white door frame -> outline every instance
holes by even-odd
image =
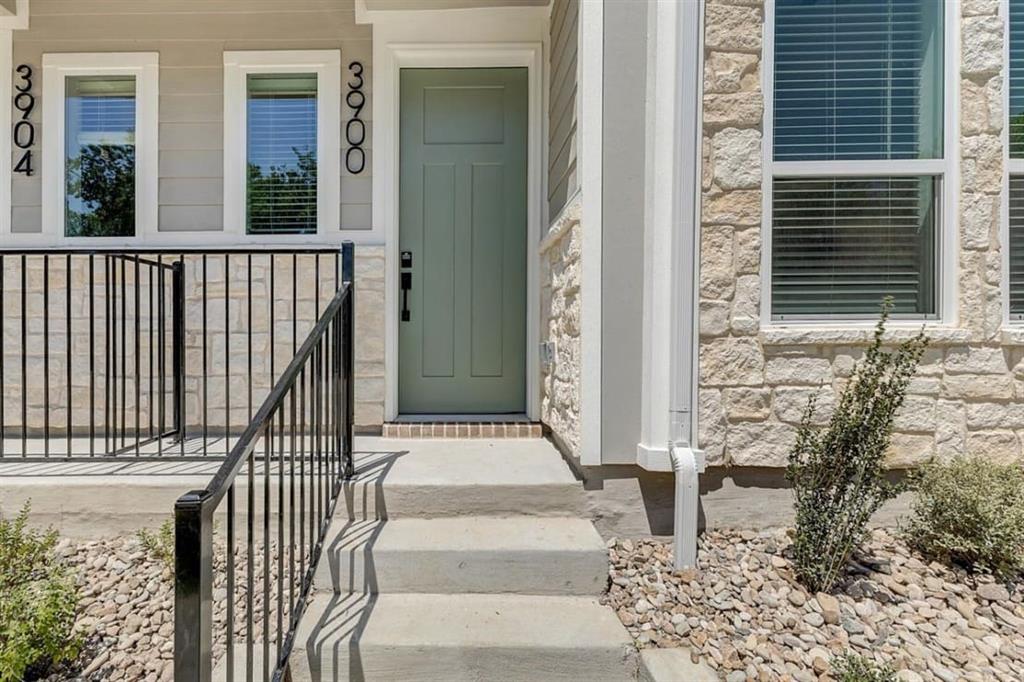
[[[385,248],[385,384],[384,416],[386,423],[398,418],[398,331],[399,231],[398,220],[400,159],[399,154],[400,68],[421,68],[524,67],[528,69],[528,98],[527,231],[526,412],[529,419],[537,420],[540,414],[539,355],[539,263],[536,246],[540,243],[544,214],[544,97],[543,42],[443,43],[390,43],[375,40],[373,87],[374,152],[373,159],[373,216],[376,225],[383,225]]]

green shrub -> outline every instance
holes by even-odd
[[[811,591],[829,591],[841,576],[853,550],[864,541],[871,516],[887,500],[895,496],[900,490],[885,479],[884,459],[890,440],[894,418],[903,402],[908,384],[927,345],[923,331],[890,351],[883,350],[882,340],[892,304],[891,300],[885,300],[872,342],[857,365],[826,427],[818,429],[811,424],[816,401],[810,401],[789,459],[787,477],[794,488],[796,517],[793,550],[796,575]]]
[[[912,507],[912,515],[902,528],[903,535],[908,544],[924,554],[980,571],[991,572],[1001,577],[1010,578],[1024,572],[1024,470],[1018,465],[999,465],[979,459],[958,458],[948,464],[934,463],[924,466],[915,478],[916,495]]]
[[[138,531],[137,536],[140,542],[151,557],[160,561],[173,573],[175,560],[175,524],[174,517],[172,516],[163,522],[156,533],[143,529]]]
[[[897,682],[897,677],[895,671],[887,665],[877,663],[865,657],[851,653],[846,654],[833,658],[831,663],[832,677],[837,682]]]
[[[28,670],[39,670],[77,657],[80,642],[72,633],[78,602],[74,579],[53,551],[58,537],[53,529],[43,533],[27,528],[29,504],[12,520],[0,519],[0,682],[14,682],[24,679]]]

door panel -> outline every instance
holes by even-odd
[[[527,94],[527,71],[523,68],[496,69],[403,69],[401,73],[399,249],[412,255],[412,265],[400,271],[409,274],[408,319],[399,318],[399,412],[406,414],[520,413],[525,411]]]

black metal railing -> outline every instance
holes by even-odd
[[[182,682],[210,681],[215,664],[223,666],[224,679],[230,681],[244,669],[245,679],[280,680],[285,676],[299,621],[304,611],[330,519],[344,479],[353,475],[353,247],[347,243],[342,250],[342,283],[207,487],[184,495],[175,504],[175,681]],[[238,521],[245,529],[244,544],[239,536]]]
[[[0,249],[0,338],[4,339],[0,367],[0,458],[111,455],[197,457],[228,454],[233,437],[243,430],[327,302],[340,286],[340,254],[337,248],[225,249]]]

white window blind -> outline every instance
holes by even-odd
[[[944,3],[940,0],[774,0],[771,190],[771,317],[777,320],[874,317],[884,297],[894,298],[896,315],[921,318],[937,317],[942,175],[935,175],[934,160],[943,158]],[[869,169],[851,178],[847,163],[879,161],[877,176]]]
[[[248,171],[246,196],[248,234],[296,234],[317,233],[317,74],[274,73],[270,74],[248,74],[247,79],[247,161]]]
[[[136,154],[136,85],[134,76],[75,76],[66,78],[65,92],[65,236],[86,237],[131,236],[135,234]]]
[[[1010,62],[1009,67],[1009,122],[1010,144],[1009,154],[1011,159],[1024,159],[1024,0],[1010,0],[1008,21]]]
[[[1024,176],[1011,176],[1009,183],[1009,260],[1008,274],[1009,296],[1009,311],[1010,317],[1016,320],[1024,320]]]
[[[896,315],[932,316],[936,312],[934,284],[936,264],[936,182],[932,177],[890,177],[882,178],[846,178],[778,179],[774,180],[772,252],[773,279],[772,288],[773,313],[779,318],[818,316],[855,317],[877,314],[879,303],[886,296],[893,296]]]
[[[774,160],[895,159],[941,158],[942,154],[942,0],[776,0],[775,25]]]

